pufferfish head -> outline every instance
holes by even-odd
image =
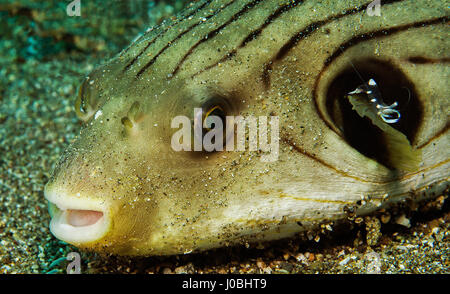
[[[446,99],[448,70],[447,43],[443,35],[448,19],[438,2],[432,1],[425,6],[414,1],[392,1],[383,5],[383,18],[365,16],[366,4],[351,5],[344,1],[328,1],[326,5],[317,6],[315,1],[291,1],[281,4],[277,1],[205,1],[189,12],[203,17],[181,17],[145,34],[121,54],[89,75],[82,83],[74,110],[85,123],[79,135],[64,153],[45,189],[52,217],[50,229],[56,237],[71,244],[98,252],[128,255],[155,255],[176,254],[253,241],[271,240],[291,236],[298,232],[317,229],[322,222],[346,219],[347,206],[354,207],[358,215],[369,213],[390,201],[401,201],[413,190],[430,196],[448,186],[448,104]],[[224,151],[193,150],[196,144],[209,134],[208,125],[195,133],[195,123],[223,121],[228,117],[280,117],[278,160],[269,163],[261,160],[265,150]],[[378,85],[386,106],[396,105],[402,115],[399,122],[391,128],[371,111],[367,95],[348,95],[372,77]],[[190,136],[183,143],[190,143],[190,150],[173,148],[175,135],[187,123]],[[224,127],[221,134],[234,134],[234,128]],[[398,13],[416,11],[420,5],[421,13]],[[246,140],[253,135],[245,133]]]
[[[94,71],[82,82],[75,104],[75,110],[79,118],[85,122],[79,134],[63,155],[45,189],[45,196],[49,203],[49,210],[52,216],[50,227],[52,233],[58,238],[79,247],[104,252],[127,254],[158,253],[182,252],[209,242],[205,239],[195,237],[203,228],[220,231],[218,225],[210,219],[217,219],[220,209],[227,205],[224,191],[232,194],[241,189],[233,172],[237,167],[239,161],[246,157],[245,152],[210,152],[203,150],[194,151],[194,145],[204,138],[206,131],[203,127],[199,137],[193,133],[194,122],[198,121],[201,125],[213,116],[222,120],[225,129],[225,116],[233,116],[251,111],[252,106],[247,103],[255,94],[241,92],[243,79],[237,85],[226,79],[188,83],[182,78],[178,79],[154,78],[136,79],[122,70],[127,63],[118,59]],[[174,150],[172,142],[174,133],[180,130],[180,125],[173,125],[174,117],[185,117],[190,129],[189,137],[183,141],[192,145],[192,151]],[[201,109],[200,117],[195,110]]]

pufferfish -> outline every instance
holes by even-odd
[[[88,75],[81,86],[74,110],[86,124],[62,156],[45,188],[51,216],[50,230],[56,237],[80,248],[102,253],[125,255],[171,255],[239,244],[291,237],[301,232],[314,231],[324,222],[333,223],[346,218],[350,209],[357,215],[365,215],[396,202],[431,199],[448,188],[450,171],[449,126],[449,11],[444,2],[436,0],[389,0],[382,3],[379,16],[369,13],[371,1],[204,0],[195,2],[177,17],[147,31],[111,60]],[[176,116],[186,116],[189,122],[204,121],[211,115],[222,120],[227,116],[279,117],[277,160],[263,161],[264,150],[218,151],[174,150],[171,144],[173,135],[179,130],[171,123]],[[395,105],[400,117],[395,123],[385,123],[371,106],[367,93],[354,94],[359,85],[375,80],[386,105]],[[203,114],[196,118],[193,109],[201,109]],[[235,130],[231,127],[225,130],[234,134]]]

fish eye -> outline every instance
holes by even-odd
[[[230,137],[233,133],[233,129],[227,130],[227,115],[232,114],[232,107],[225,98],[219,97],[215,97],[208,100],[200,107],[201,111],[194,113],[194,139],[198,142],[202,142],[203,151],[209,152],[218,151],[222,151]],[[215,149],[209,148],[204,144],[206,140],[214,145]],[[196,132],[195,128],[198,128]]]
[[[84,119],[88,112],[86,100],[85,82],[83,82],[79,87],[77,96],[74,107],[75,107],[75,111],[78,118],[84,120]]]
[[[91,91],[88,78],[83,81],[78,89],[78,93],[75,102],[74,106],[77,117],[81,120],[85,122],[89,120],[93,116],[96,111],[98,107],[98,99],[93,99],[92,91]]]
[[[224,128],[226,121],[226,116],[224,110],[218,105],[215,106],[211,108],[206,112],[202,121],[202,125],[203,125],[205,129],[209,131],[213,125],[215,125],[216,120],[214,119],[217,117],[221,120],[222,124],[222,128]]]

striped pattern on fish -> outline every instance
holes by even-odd
[[[75,110],[87,123],[77,140],[66,151],[46,187],[45,194],[54,211],[51,229],[57,237],[75,245],[96,251],[135,255],[174,254],[248,242],[277,239],[316,229],[324,222],[335,222],[347,218],[349,212],[364,215],[399,201],[417,201],[432,198],[447,189],[450,169],[448,80],[449,10],[439,1],[382,0],[380,17],[368,15],[366,11],[371,1],[208,0],[195,2],[179,16],[149,30],[109,62],[89,75],[82,85]],[[260,161],[258,152],[175,152],[170,145],[172,135],[171,120],[178,115],[192,117],[194,108],[203,108],[207,114],[216,105],[225,115],[260,116],[278,116],[280,120],[280,142],[279,159],[268,164]],[[388,106],[398,101],[402,119],[393,127],[406,137],[415,153],[420,155],[419,165],[405,163],[411,154],[393,149],[395,142],[368,119],[361,116],[346,95],[371,79],[375,79]],[[70,226],[70,219],[77,223],[88,223],[98,215],[103,217],[89,228]],[[63,218],[65,214],[71,215],[68,225]]]

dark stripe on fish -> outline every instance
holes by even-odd
[[[437,139],[443,135],[447,133],[450,127],[450,123],[448,121],[446,125],[446,126],[438,132],[432,137],[427,141],[421,145],[417,146],[417,149],[421,149],[428,145],[433,141]]]
[[[181,12],[181,14],[178,18],[176,24],[183,20],[192,16],[197,12],[202,9],[209,3],[214,0],[206,0],[202,2],[204,3],[200,3],[198,7],[194,7],[193,3],[191,3],[190,8],[186,9],[186,10]],[[133,45],[140,41],[141,37],[145,37],[145,33],[144,35],[140,37],[136,40],[120,53],[120,56],[122,56],[128,52],[130,48],[134,47]],[[163,26],[160,25],[162,24],[154,26],[150,31],[154,30],[159,29]],[[162,33],[160,32],[156,34],[158,35],[156,38]]]
[[[181,59],[176,66],[172,72],[172,76],[174,76],[178,71],[182,65],[189,55],[191,55],[195,48],[197,48],[200,44],[213,38],[222,30],[227,26],[235,21],[241,16],[248,12],[249,11],[255,6],[261,2],[265,1],[263,0],[255,0],[245,5],[241,10],[236,13],[227,21],[223,24],[219,26],[219,27],[208,33],[201,39],[195,43]]]
[[[265,90],[268,90],[270,87],[271,83],[270,74],[272,70],[273,64],[272,60],[264,65],[262,76],[262,80]]]
[[[206,67],[192,75],[191,78],[193,78],[198,75],[206,71],[211,69],[211,68],[215,67],[224,62],[232,58],[236,55],[237,51],[236,49],[235,49],[228,53],[218,61],[215,63]]]
[[[254,40],[259,37],[264,29],[275,20],[286,12],[290,10],[300,4],[304,2],[303,0],[295,0],[278,8],[277,10],[267,17],[263,24],[258,28],[250,33],[241,43],[238,47],[239,49],[243,48],[250,42]],[[230,59],[236,55],[238,49],[234,49],[229,52],[217,62],[211,65],[210,65],[191,76],[193,78],[198,75],[217,66],[222,63]]]
[[[366,33],[358,35],[352,38],[348,41],[339,45],[340,49],[335,51],[331,56],[326,59],[325,64],[326,68],[331,62],[342,54],[345,50],[362,42],[375,38],[381,38],[389,36],[406,30],[412,28],[417,28],[424,27],[430,25],[448,22],[450,19],[447,15],[443,17],[441,17],[429,20],[408,24],[376,31]]]
[[[371,2],[369,2],[359,7],[350,9],[342,13],[328,17],[327,19],[319,21],[312,23],[302,30],[297,33],[292,37],[291,37],[289,41],[283,45],[275,56],[275,60],[280,60],[284,58],[290,50],[296,46],[298,42],[317,30],[323,26],[331,22],[348,16],[353,15],[366,10],[368,6]],[[405,1],[403,0],[387,0],[383,2],[383,7],[390,4]]]
[[[317,99],[317,90],[318,82],[328,66],[338,57],[346,50],[362,42],[376,38],[382,38],[390,36],[394,34],[402,32],[412,28],[420,28],[442,23],[444,24],[450,21],[450,17],[446,16],[441,17],[427,20],[398,26],[386,29],[364,33],[356,36],[345,42],[340,44],[336,50],[325,60],[324,65],[315,82],[313,91],[314,103],[317,112],[321,118],[331,130],[335,132],[335,130],[329,125],[328,121],[324,118],[319,110]]]
[[[145,51],[162,35],[164,34],[175,25],[184,20],[192,16],[204,8],[204,7],[212,2],[212,0],[206,0],[205,2],[201,4],[198,8],[195,8],[189,13],[184,17],[180,17],[179,20],[172,25],[171,26],[167,26],[165,29],[158,33],[156,35],[152,40],[148,42],[146,46],[142,49],[140,53],[135,56],[125,67],[123,71],[125,71],[129,69]]]
[[[162,53],[176,41],[182,37],[184,35],[199,25],[203,23],[211,18],[216,15],[224,9],[236,1],[234,0],[233,0],[211,14],[205,17],[200,21],[192,25],[188,28],[178,35],[164,46],[143,68],[137,73],[136,78],[139,78],[156,60]]]
[[[446,58],[436,59],[420,56],[412,56],[414,57],[409,57],[407,60],[412,63],[417,64],[429,64],[444,63],[448,63],[450,62],[450,58]]]
[[[273,66],[273,62],[281,60],[288,54],[288,52],[292,49],[297,46],[300,41],[314,32],[318,29],[325,25],[329,24],[331,22],[366,10],[371,1],[359,7],[350,9],[349,9],[342,13],[331,16],[324,20],[319,21],[312,23],[305,28],[298,32],[290,38],[290,40],[281,47],[278,52],[272,60],[264,66],[262,76],[263,83],[265,88],[268,89],[271,83],[270,80],[270,72]],[[386,5],[398,2],[401,2],[405,0],[388,0],[382,5]]]
[[[330,169],[343,176],[354,179],[355,180],[361,182],[368,183],[383,184],[394,180],[387,178],[386,177],[386,181],[374,181],[368,180],[354,176],[353,176],[349,174],[344,171],[338,169],[332,165],[326,162],[319,158],[314,154],[309,153],[305,150],[300,147],[291,139],[287,137],[283,136],[281,138],[281,142],[282,142],[291,147],[295,151],[313,160]]]
[[[261,26],[257,29],[253,31],[243,40],[239,46],[239,48],[241,48],[245,47],[248,43],[257,38],[261,34],[264,29],[276,19],[286,12],[295,7],[299,4],[305,2],[302,0],[296,0],[298,1],[293,1],[280,7],[273,13],[268,17],[267,17],[262,26]]]

